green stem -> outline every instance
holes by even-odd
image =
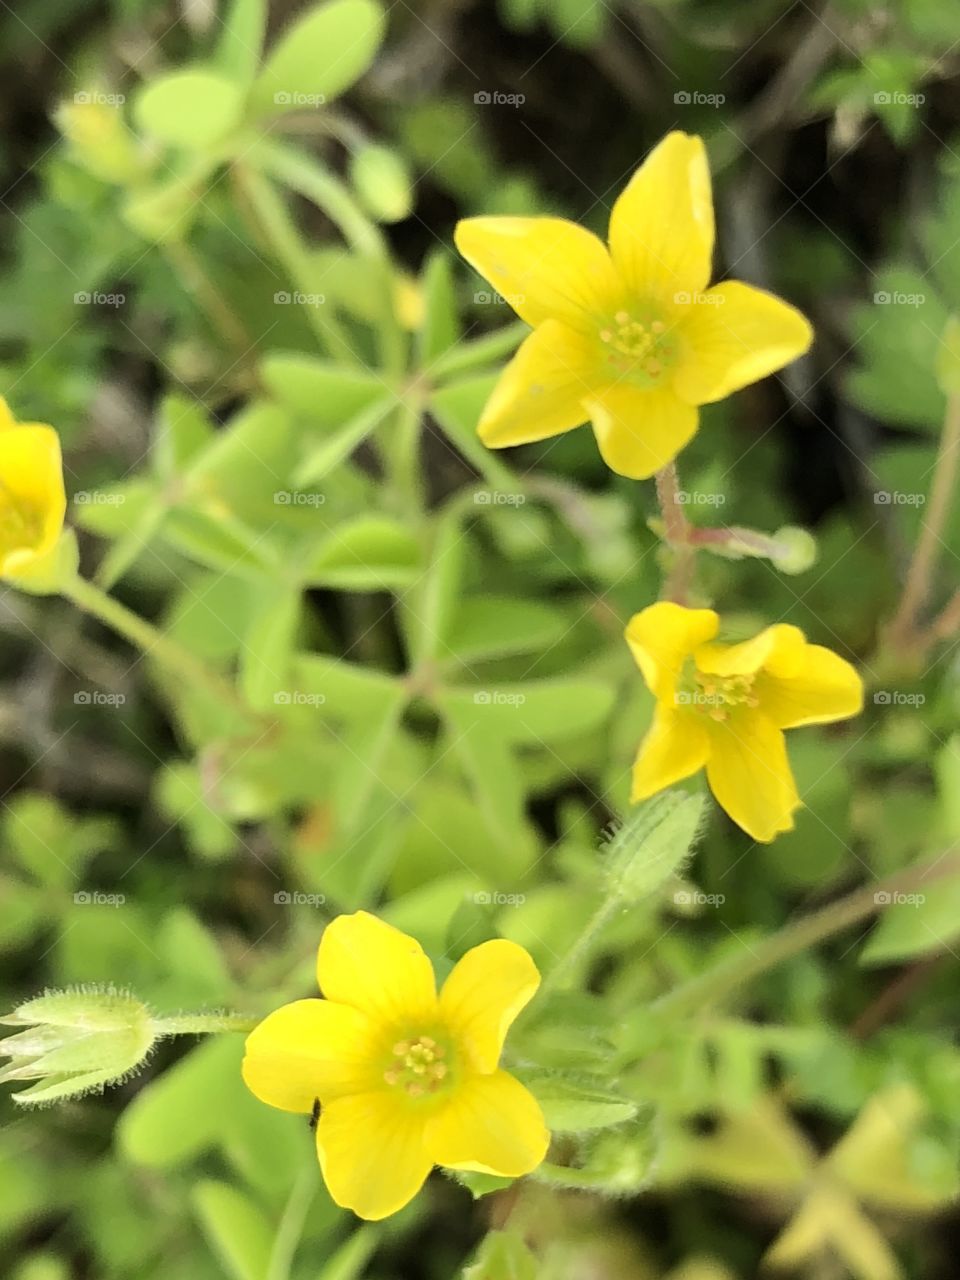
[[[960,857],[952,851],[922,866],[909,868],[871,886],[857,891],[787,926],[750,948],[747,953],[701,974],[656,1001],[652,1008],[656,1014],[673,1019],[689,1016],[704,1007],[721,1001],[747,982],[822,941],[881,910],[899,895],[912,893],[919,888],[960,873]]]
[[[459,343],[440,356],[424,371],[431,380],[438,381],[462,372],[472,371],[498,362],[513,352],[521,340],[530,333],[529,326],[519,321],[494,332],[470,341]]]
[[[373,261],[378,267],[380,322],[378,331],[383,372],[390,378],[401,376],[407,364],[406,339],[396,317],[393,292],[394,276],[388,245],[379,228],[366,216],[344,183],[314,158],[296,149],[265,140],[250,154],[263,171],[317,205],[338,227],[346,240],[357,253]]]
[[[88,615],[95,617],[127,640],[147,656],[162,664],[173,674],[190,682],[217,701],[248,718],[253,715],[231,684],[185,648],[91,582],[76,576],[60,586],[61,594]]]
[[[152,1026],[158,1036],[167,1036],[232,1032],[250,1033],[258,1024],[259,1020],[245,1015],[225,1013],[179,1015],[152,1019]]]
[[[388,418],[385,427],[387,441],[385,451],[389,466],[391,482],[401,508],[411,513],[421,513],[423,509],[422,477],[420,463],[420,451],[422,412],[420,406],[405,400],[399,406],[397,412]]]
[[[901,599],[890,629],[891,638],[895,647],[906,653],[911,649],[918,616],[930,593],[933,575],[943,546],[943,531],[950,512],[960,459],[960,396],[951,396],[948,400],[927,511],[921,523],[921,532],[907,574]]]
[[[238,165],[234,169],[234,178],[251,208],[257,224],[294,288],[296,301],[302,306],[305,317],[321,347],[345,363],[359,365],[361,361],[336,318],[334,305],[316,303],[311,259],[288,209],[270,181],[254,169]]]
[[[618,910],[622,909],[624,904],[621,895],[612,892],[603,899],[571,946],[562,955],[543,981],[537,999],[557,989],[580,961],[587,956],[595,938],[601,934]]]
[[[308,1214],[317,1190],[317,1161],[312,1155],[294,1183],[280,1219],[274,1239],[266,1272],[265,1280],[288,1280],[299,1243],[301,1239]]]

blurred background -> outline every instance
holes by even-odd
[[[519,336],[511,311],[453,253],[456,219],[478,213],[566,215],[603,234],[612,202],[646,152],[671,128],[703,134],[711,156],[718,218],[717,279],[733,275],[782,294],[814,321],[815,349],[787,371],[708,409],[680,468],[694,522],[811,527],[820,548],[816,566],[793,578],[758,560],[704,564],[699,589],[747,626],[785,618],[862,665],[871,690],[863,721],[799,737],[792,757],[807,808],[793,833],[762,849],[716,816],[686,881],[619,923],[584,980],[643,1058],[643,1010],[654,996],[836,896],[954,846],[960,834],[956,613],[912,651],[882,644],[927,501],[947,399],[935,371],[943,327],[960,302],[960,20],[943,0],[610,0],[395,0],[376,33],[343,32],[343,49],[370,47],[336,92],[303,93],[271,128],[319,166],[281,191],[259,187],[236,156],[193,149],[210,113],[189,101],[151,152],[144,89],[177,68],[257,60],[255,5],[216,0],[17,0],[0,6],[0,388],[18,417],[58,427],[85,571],[210,663],[232,670],[281,609],[258,551],[383,510],[392,520],[335,563],[321,547],[291,624],[324,692],[322,709],[293,705],[281,736],[251,738],[218,724],[124,642],[57,599],[0,595],[0,1004],[7,1008],[48,986],[117,983],[164,1010],[230,1006],[258,1014],[312,990],[312,956],[323,920],[340,909],[377,905],[440,951],[476,927],[465,900],[547,964],[570,944],[592,904],[599,833],[625,806],[629,765],[651,707],[619,638],[624,620],[659,592],[654,490],[608,473],[587,430],[486,460],[472,433],[497,367]],[[39,1112],[0,1099],[0,1269],[13,1280],[387,1280],[529,1280],[734,1280],[769,1267],[814,1280],[954,1277],[960,1061],[955,1042],[960,876],[922,903],[894,903],[875,928],[863,921],[760,979],[734,1008],[688,1026],[630,1077],[645,1110],[625,1127],[573,1135],[586,1190],[547,1186],[476,1200],[442,1176],[398,1219],[358,1230],[315,1185],[307,1122],[261,1108],[238,1083],[239,1037],[164,1044],[135,1083]],[[414,463],[427,516],[479,483],[506,498],[473,506],[437,666],[453,700],[405,683],[418,647],[403,593],[420,588],[420,553],[376,449],[335,431],[370,400],[305,360],[378,366],[378,282],[370,255],[390,254],[394,317],[414,353],[406,374],[430,381],[425,354],[441,352]],[[510,687],[537,707],[536,732],[525,735],[502,713],[493,734],[463,717],[476,692]],[[537,1264],[494,1258],[462,1272],[488,1230],[514,1221],[536,1247]],[[950,608],[960,554],[957,504],[940,533],[934,605]],[[275,501],[319,440],[332,475],[278,517]],[[266,19],[269,51],[311,6],[272,0]],[[189,463],[232,431],[244,450],[205,455],[202,485],[182,484]],[[341,183],[363,216],[338,220],[319,172]],[[457,726],[468,751],[444,746],[444,724]]]

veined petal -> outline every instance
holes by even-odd
[[[863,705],[863,683],[856,669],[848,662],[828,648],[816,645],[805,645],[801,667],[790,675],[782,677],[766,672],[757,680],[756,690],[764,713],[782,729],[808,724],[827,723],[859,714]]]
[[[449,1168],[482,1172],[511,1177],[523,1176],[537,1167],[546,1154],[550,1138],[539,1103],[523,1085],[507,1072],[500,1070],[493,1073],[468,1077],[451,1097],[449,1103],[429,1118],[425,1136],[426,1145],[434,1162]]]
[[[642,388],[623,381],[587,397],[584,403],[591,419],[601,454],[609,467],[620,475],[635,479],[648,478],[676,456],[696,432],[699,412],[694,407],[681,401],[670,387]]]
[[[681,348],[680,361],[673,380],[676,393],[692,405],[715,402],[787,365],[808,350],[814,335],[810,324],[798,310],[770,293],[738,281],[727,281],[693,300],[688,308],[679,308],[677,326]]]
[[[369,913],[360,910],[354,914],[337,916],[325,929],[318,949],[317,974],[321,990],[329,1000],[357,1008],[379,1023],[393,1026],[404,1023],[425,1024],[436,1017],[437,1005],[434,972],[430,962],[417,941]]]
[[[624,293],[604,244],[585,228],[559,217],[477,217],[459,221],[454,236],[459,253],[501,294],[523,320],[535,327],[550,318],[562,320],[574,327],[596,329],[599,319],[616,311]]]
[[[739,675],[755,675],[762,669],[787,679],[801,670],[806,642],[800,629],[789,624],[774,624],[747,641],[728,645],[708,643],[698,649],[694,656],[696,666],[702,672],[725,677]]]
[[[555,320],[548,320],[526,338],[504,370],[485,407],[478,428],[479,437],[490,447],[504,447],[536,441],[567,431],[584,423],[589,415],[582,402],[598,384],[599,359],[595,343],[587,336]]]
[[[370,1063],[376,1044],[376,1028],[365,1015],[350,1007],[315,998],[296,1001],[278,1009],[261,1022],[248,1037],[241,1075],[251,1092],[264,1103],[287,1111],[309,1113],[317,1097],[323,1102],[373,1087],[375,1075]]]
[[[387,1091],[378,1091],[338,1099],[323,1109],[317,1126],[316,1139],[318,1156],[326,1185],[334,1202],[367,1220],[380,1220],[402,1209],[419,1191],[432,1168],[433,1160],[427,1153],[424,1141],[424,1114]]]
[[[631,803],[636,803],[695,773],[706,764],[710,749],[708,733],[701,720],[695,715],[676,711],[661,705],[656,710],[652,724],[641,744],[633,767],[632,778]]]
[[[672,704],[676,680],[685,661],[698,648],[716,635],[719,627],[719,616],[711,609],[690,609],[672,602],[663,601],[653,604],[632,617],[625,631],[625,638],[649,688],[659,700]]]
[[[671,132],[651,151],[613,206],[608,236],[615,267],[637,296],[670,302],[677,293],[702,292],[710,279],[714,239],[714,220],[710,174],[702,139],[679,132]]]
[[[733,820],[754,839],[763,843],[771,842],[779,832],[793,829],[793,813],[800,804],[786,751],[785,739],[781,730],[761,712],[743,709],[729,721],[709,726],[711,751],[707,766],[707,778],[716,800]]]
[[[445,982],[440,994],[441,1019],[454,1036],[473,1070],[489,1073],[495,1070],[499,1061],[507,1031],[519,1013],[536,992],[540,982],[539,972],[528,952],[516,943],[503,939],[494,939],[472,948],[459,960]]]

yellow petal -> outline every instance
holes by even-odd
[[[632,616],[625,632],[625,638],[650,690],[658,699],[672,703],[676,681],[684,662],[698,648],[716,635],[719,625],[718,615],[712,610],[692,609],[670,602],[659,602]]]
[[[756,636],[746,641],[730,645],[706,644],[694,654],[697,667],[700,671],[725,677],[737,675],[755,675],[762,669],[787,679],[801,670],[806,642],[800,628],[787,624],[776,624],[766,628]]]
[[[377,1091],[336,1100],[322,1110],[316,1133],[318,1157],[327,1187],[334,1202],[368,1220],[380,1220],[402,1209],[420,1190],[433,1165],[424,1143],[424,1114],[387,1091]]]
[[[632,777],[631,803],[636,803],[675,783],[692,775],[706,764],[710,748],[707,731],[699,717],[658,706],[650,729],[641,743],[633,768]]]
[[[595,344],[586,336],[555,320],[548,320],[526,338],[504,370],[485,407],[478,428],[479,437],[490,447],[497,448],[537,441],[566,431],[583,424],[589,416],[582,400],[597,387],[599,362]]]
[[[834,652],[822,646],[805,645],[800,668],[783,679],[765,672],[758,681],[756,688],[764,713],[782,729],[808,724],[827,723],[859,714],[863,705],[863,683],[855,668]]]
[[[474,1070],[489,1073],[496,1069],[507,1032],[516,1017],[536,992],[540,982],[539,972],[528,952],[513,941],[495,939],[472,948],[457,963],[445,982],[440,994],[441,1016]]]
[[[709,167],[701,138],[679,132],[670,132],[646,158],[614,205],[610,219],[609,238],[614,265],[637,296],[671,302],[676,294],[703,291],[710,279],[714,239],[714,220]]]
[[[437,1005],[433,967],[417,941],[367,912],[359,911],[351,915],[342,915],[333,920],[324,931],[318,951],[317,972],[320,989],[329,1000],[354,1006],[382,1025],[423,1024],[436,1017]]]
[[[635,479],[647,479],[674,458],[696,432],[698,421],[697,409],[681,401],[669,387],[641,388],[624,381],[586,398],[585,405],[593,424],[600,452],[608,466],[620,475]]]
[[[472,1076],[463,1081],[444,1108],[428,1120],[425,1141],[433,1161],[446,1167],[516,1177],[529,1173],[541,1163],[549,1145],[550,1138],[540,1106],[531,1093],[511,1075],[503,1071]]]
[[[813,332],[809,323],[799,311],[773,295],[738,281],[729,281],[714,288],[680,309],[677,325],[681,349],[680,361],[673,380],[677,394],[694,406],[719,400],[785,366],[804,353],[812,342]]]
[[[760,712],[741,709],[726,722],[710,724],[711,753],[707,765],[707,776],[712,791],[718,802],[734,821],[754,839],[763,843],[771,842],[777,834],[793,828],[792,814],[800,804],[788,759],[783,732]]]
[[[0,504],[5,493],[16,501],[28,504],[38,512],[42,521],[42,540],[37,546],[38,552],[45,552],[54,545],[62,528],[66,507],[60,440],[54,428],[39,424],[18,424],[4,432],[2,449],[0,453]]]
[[[7,401],[4,397],[0,396],[0,431],[9,429],[17,425],[16,421]]]
[[[535,326],[550,318],[563,320],[574,327],[595,330],[605,317],[615,313],[624,296],[605,245],[600,240],[579,225],[560,218],[480,217],[459,221],[454,236],[458,250],[526,322]]]
[[[365,1015],[350,1007],[318,999],[303,999],[281,1007],[261,1022],[247,1038],[242,1074],[247,1087],[263,1102],[286,1111],[309,1113],[317,1097],[323,1101],[374,1087],[376,1080],[370,1062],[375,1050],[376,1029]]]

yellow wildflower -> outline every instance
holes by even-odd
[[[784,730],[807,724],[826,723],[856,715],[863,707],[862,681],[852,665],[827,648],[808,643],[798,627],[784,624],[771,625],[750,640],[730,645],[715,643],[720,621],[715,611],[659,602],[634,615],[626,630],[626,639],[657,705],[651,728],[641,744],[633,769],[632,802],[638,802],[705,767],[710,788],[721,807],[754,839],[766,843],[793,826],[792,814],[800,805],[785,746]]]
[[[62,533],[66,504],[59,437],[53,427],[35,423],[17,423],[5,400],[0,396],[0,578],[25,579],[35,576],[52,556]]]
[[[609,248],[581,226],[557,217],[480,217],[461,220],[454,234],[459,251],[533,329],[505,370],[482,413],[478,434],[494,449],[556,436],[591,420],[601,454],[614,471],[632,478],[646,478],[672,460],[697,431],[699,405],[714,402],[786,365],[809,348],[812,328],[797,310],[762,290],[734,280],[708,288],[715,237],[710,175],[701,139],[673,131],[647,156],[613,206],[609,226]]]
[[[316,970],[324,998],[296,1000],[268,1016],[248,1037],[243,1069],[245,1083],[260,1100],[284,1110],[309,1114],[318,1100],[317,1150],[324,1178],[335,1203],[373,1221],[398,1211],[416,1195],[434,1165],[515,1177],[530,1173],[543,1159],[550,1139],[538,1103],[522,1084],[498,1066],[507,1029],[539,986],[539,974],[527,951],[509,940],[491,940],[471,949],[457,962],[438,995],[431,963],[417,941],[364,911],[337,917],[323,932]]]

